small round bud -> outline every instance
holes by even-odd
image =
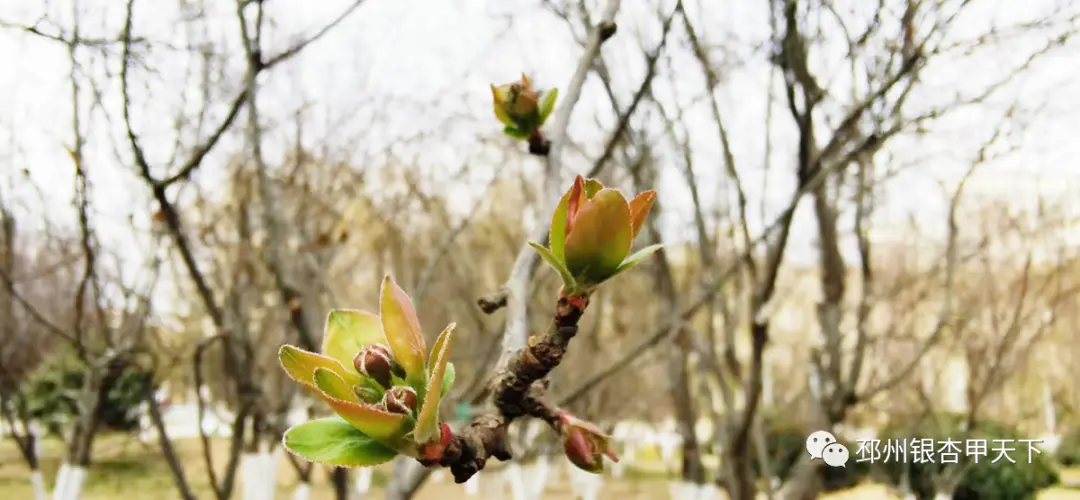
[[[383,402],[385,408],[388,412],[402,414],[412,414],[415,410],[417,406],[417,394],[413,388],[405,386],[395,386],[386,392]]]
[[[582,420],[566,412],[560,412],[560,430],[562,435],[564,452],[570,461],[579,468],[588,472],[599,473],[603,471],[603,456],[606,456],[617,463],[618,459],[611,444],[611,438],[605,434],[593,424]]]
[[[354,366],[358,372],[372,378],[383,387],[390,387],[391,383],[391,375],[394,363],[392,355],[388,347],[382,344],[373,344],[363,348],[354,358]]]

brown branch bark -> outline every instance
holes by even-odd
[[[497,375],[493,383],[493,402],[497,412],[484,415],[474,420],[469,427],[452,437],[437,464],[451,469],[457,483],[463,483],[484,468],[488,458],[494,458],[504,461],[512,459],[507,428],[515,419],[528,416],[541,419],[558,429],[558,419],[554,408],[543,401],[544,383],[537,384],[560,364],[570,342],[578,332],[578,322],[584,311],[567,298],[562,298],[557,302],[551,330],[542,336],[531,338],[525,348],[515,354]]]
[[[147,384],[146,392],[143,398],[147,401],[149,415],[156,430],[161,450],[182,500],[196,500],[197,498],[192,492],[184,472],[184,468],[179,459],[166,432],[160,405],[156,398],[153,384]]]

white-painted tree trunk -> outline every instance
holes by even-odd
[[[483,477],[478,482],[478,496],[485,500],[503,500],[506,498],[505,483],[497,473],[493,472],[479,472],[473,477]]]
[[[57,474],[56,481],[53,492],[53,500],[66,500],[65,494],[71,467],[66,463],[62,463]]]
[[[30,475],[30,480],[34,493],[35,500],[48,500],[49,496],[41,471],[34,468]]]
[[[676,455],[682,443],[682,436],[672,431],[666,431],[657,436],[657,444],[659,448],[660,458],[665,467],[671,467],[677,465]]]
[[[242,454],[241,462],[242,500],[273,500],[276,495],[276,479],[278,467],[282,452],[280,446],[273,453],[269,452],[269,443],[260,443],[258,452]]]
[[[698,485],[698,500],[718,500],[722,497],[722,493],[720,489],[717,485],[709,483]]]
[[[604,477],[598,474],[594,474],[581,470],[567,461],[569,479],[572,491],[576,497],[582,500],[597,500],[604,484]]]
[[[362,499],[366,498],[371,489],[373,470],[371,467],[364,467],[356,469],[356,478],[354,482],[354,488],[358,494],[358,498],[362,500]]]
[[[635,442],[631,441],[626,441],[620,456],[620,461],[612,464],[612,476],[617,479],[623,478],[626,466],[633,462],[635,456],[637,451],[637,446]]]
[[[242,494],[242,500],[260,500],[259,495],[259,481],[260,459],[258,453],[243,453],[241,460]]]
[[[542,457],[533,463],[523,468],[522,473],[522,479],[524,490],[526,500],[540,500],[547,485],[550,474],[550,459],[547,457]]]
[[[80,500],[85,484],[87,472],[86,468],[79,466],[70,466],[64,486],[64,500]]]
[[[468,480],[463,484],[466,496],[473,497],[479,494],[480,487],[480,483],[479,474],[475,474]]]
[[[718,500],[721,496],[721,491],[716,485],[707,483],[700,484],[680,480],[668,482],[669,496],[672,500]]]
[[[689,488],[690,484],[681,480],[677,480],[673,481],[669,481],[668,484],[669,498],[672,500],[693,500],[693,493]]]
[[[1050,434],[1054,434],[1056,431],[1056,407],[1051,386],[1047,380],[1044,384],[1044,406],[1045,418],[1047,429]]]
[[[139,425],[138,440],[142,443],[148,443],[154,438],[154,428],[151,416],[150,417],[149,403],[144,402],[139,407]]]
[[[516,462],[512,462],[502,469],[500,478],[502,483],[510,488],[512,500],[527,500],[522,468]]]
[[[276,497],[277,483],[276,483],[278,467],[283,452],[281,447],[277,447],[272,453],[268,451],[269,443],[262,445],[259,454],[261,461],[261,470],[258,476],[260,486],[260,500],[272,500]]]
[[[301,482],[295,487],[293,495],[293,500],[309,500],[311,488],[309,483]]]

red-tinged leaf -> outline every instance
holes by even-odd
[[[406,371],[406,381],[422,385],[425,381],[426,343],[423,336],[418,316],[408,295],[387,275],[382,285],[380,318],[387,341],[394,355],[395,361]]]
[[[337,415],[365,434],[379,440],[389,440],[397,438],[403,433],[406,423],[406,415],[391,413],[368,404],[338,399],[323,393],[321,395],[323,399]]]
[[[314,373],[317,368],[324,368],[340,376],[348,385],[360,385],[364,383],[363,378],[353,370],[344,366],[340,362],[333,358],[309,352],[290,345],[283,345],[279,350],[279,362],[290,377],[294,380],[303,384],[314,387]]]
[[[574,465],[588,472],[599,473],[603,471],[603,455],[617,462],[618,458],[611,446],[611,439],[594,424],[580,419],[566,412],[561,412],[560,415],[564,452]]]
[[[440,403],[449,354],[449,349],[456,324],[452,323],[445,328],[436,341],[429,359],[428,374],[428,384],[425,397],[416,423],[414,440],[421,445],[439,436],[438,416]]]
[[[285,432],[282,441],[283,446],[291,453],[306,460],[333,466],[346,467],[358,467],[378,465],[392,460],[398,453],[363,433],[342,419],[335,417],[329,417],[305,422],[291,428]]]
[[[568,235],[572,232],[575,221],[582,205],[587,199],[585,193],[585,181],[579,174],[575,179],[574,183],[568,195],[567,214],[567,220],[564,232]]]
[[[372,313],[364,311],[344,309],[338,309],[330,312],[327,317],[322,348],[322,354],[336,360],[345,367],[352,367],[354,358],[364,346],[386,342],[379,317]]]
[[[571,274],[582,284],[596,284],[613,275],[631,250],[632,238],[632,229],[630,225],[630,210],[627,202],[618,190],[606,188],[599,191],[596,196],[586,202],[579,211],[573,230],[569,232],[565,245],[565,263]]]
[[[579,468],[588,472],[597,473],[603,471],[602,462],[596,460],[595,454],[589,441],[582,431],[575,430],[568,433],[564,439],[564,452],[570,461]]]
[[[641,228],[646,221],[656,199],[656,193],[654,189],[641,193],[630,202],[631,222],[633,231],[632,235],[635,239]]]
[[[316,368],[314,375],[314,385],[324,394],[330,397],[346,401],[356,401],[357,397],[351,386],[347,384],[343,378],[330,370],[323,368]]]

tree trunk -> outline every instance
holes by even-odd
[[[701,460],[701,452],[695,429],[696,415],[694,410],[690,382],[690,376],[687,364],[690,349],[688,340],[684,336],[684,331],[678,336],[679,342],[678,350],[673,357],[670,368],[672,384],[672,395],[682,443],[681,474],[682,479],[693,484],[700,484],[704,482],[705,472]]]
[[[147,411],[151,421],[157,432],[160,447],[168,465],[179,495],[184,500],[196,500],[188,484],[183,466],[173,448],[165,427],[160,405],[156,398],[154,384],[148,384],[146,391]]]
[[[386,488],[386,500],[410,500],[430,474],[430,469],[424,467],[414,460],[404,457],[399,457],[395,462],[394,472]]]
[[[331,484],[334,490],[335,498],[337,500],[349,500],[349,477],[348,470],[344,468],[336,468],[338,467],[332,469],[331,475]]]
[[[110,368],[111,363],[106,363],[104,367],[92,366],[88,367],[80,393],[78,403],[78,417],[69,437],[67,458],[59,473],[53,497],[54,500],[77,500],[81,498],[86,478],[87,468],[90,464],[100,409],[109,388],[105,382],[104,370]]]

